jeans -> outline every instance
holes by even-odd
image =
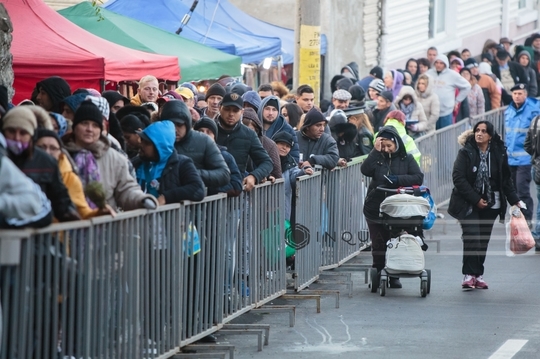
[[[532,221],[533,209],[534,205],[533,200],[530,195],[531,171],[532,165],[523,165],[521,166],[510,166],[511,175],[518,195],[519,199],[525,203],[528,209],[523,212],[527,221]]]
[[[439,118],[436,123],[436,130],[452,125],[453,121],[453,116],[451,112],[450,114],[445,116],[439,117]]]
[[[539,204],[536,209],[536,220],[535,225],[533,229],[532,234],[535,240],[537,249],[538,248],[540,248],[540,206]],[[540,185],[536,184],[536,188],[538,203],[540,204]],[[532,176],[534,179],[535,173],[535,169],[536,168],[532,167]]]
[[[484,275],[484,264],[487,250],[494,222],[499,213],[498,209],[495,210],[491,209],[479,210],[473,206],[472,213],[459,222],[462,228],[463,254],[462,274],[477,275]]]

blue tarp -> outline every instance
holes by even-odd
[[[218,23],[217,18],[213,13],[202,14],[196,11],[182,31],[181,36],[200,43],[213,47],[222,51],[242,57],[243,63],[260,63],[266,58],[281,55],[281,40],[277,37],[261,36],[246,32],[234,31]],[[185,14],[189,12],[190,5],[186,5],[180,0],[110,0],[103,7],[114,12],[146,23],[173,33],[178,29]]]
[[[263,36],[275,36],[281,39],[281,47],[283,63],[289,64],[294,62],[295,46],[295,35],[293,30],[273,25],[255,18],[245,13],[226,0],[205,0],[200,1],[194,12],[203,16],[213,15],[215,11],[215,21],[228,28],[238,31],[250,33]],[[321,54],[326,54],[326,38],[323,34],[321,37]],[[181,0],[185,5],[189,7],[193,4],[193,0]]]

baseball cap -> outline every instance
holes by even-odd
[[[181,96],[186,99],[192,99],[194,98],[194,94],[193,91],[186,87],[179,87],[174,91]]]
[[[233,106],[237,107],[241,109],[243,108],[244,102],[242,98],[239,94],[235,93],[229,93],[224,96],[222,102],[221,101],[221,106]]]

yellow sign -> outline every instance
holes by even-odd
[[[320,93],[320,26],[313,26],[301,25],[300,34],[299,67],[298,65],[299,73],[299,85],[307,84],[311,86],[315,93],[315,101],[318,105]]]

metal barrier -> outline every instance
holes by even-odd
[[[352,159],[345,168],[337,168],[331,171],[322,171],[322,195],[321,220],[323,224],[322,241],[322,254],[320,271],[337,267],[359,254],[361,250],[365,248],[369,239],[368,229],[362,214],[365,192],[363,187],[365,182],[360,168],[366,156]]]
[[[292,210],[291,215],[291,226],[293,239],[293,243],[290,243],[296,250],[293,275],[295,279],[294,286],[295,291],[299,291],[305,288],[318,279],[319,275],[319,268],[321,265],[321,242],[320,238],[323,230],[321,220],[322,202],[320,196],[322,185],[322,172],[316,172],[310,176],[307,175],[299,177],[296,182],[295,206]]]

